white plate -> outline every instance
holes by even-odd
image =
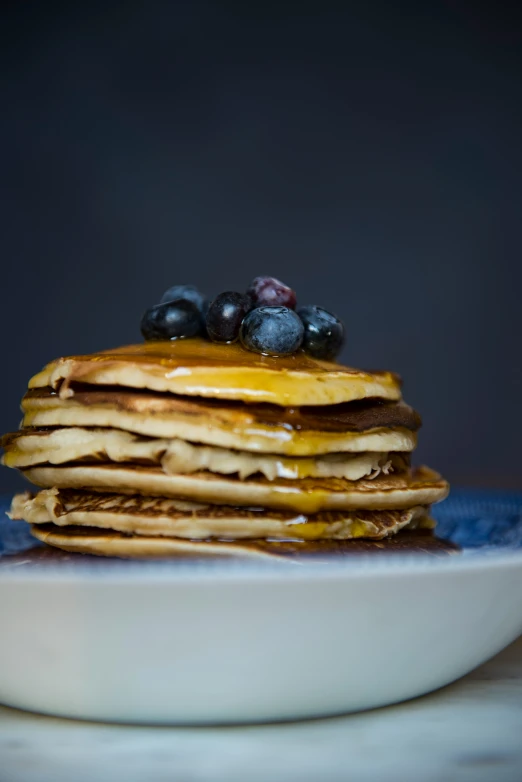
[[[454,681],[502,649],[522,631],[522,499],[457,495],[441,507],[442,528],[458,540],[474,545],[460,554],[437,559],[421,555],[365,556],[341,562],[285,566],[219,563],[145,563],[90,560],[28,568],[21,566],[0,567],[0,703],[61,716],[111,721],[185,724],[281,720],[331,715],[389,704],[426,693]],[[6,542],[8,535],[26,536],[23,524],[3,524],[4,545],[23,549],[23,542]]]

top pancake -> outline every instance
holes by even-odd
[[[265,356],[245,350],[238,344],[216,344],[197,338],[160,342],[147,342],[84,356],[74,356],[53,361],[30,380],[29,388],[51,387],[60,390],[61,396],[66,396],[70,382],[130,387],[183,395],[253,402],[267,402],[287,407],[306,405],[327,405],[369,398],[396,400],[401,399],[400,380],[396,374],[389,372],[368,372],[314,359],[302,352],[283,357]]]

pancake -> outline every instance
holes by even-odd
[[[271,481],[278,477],[288,479],[311,477],[334,477],[357,480],[363,477],[373,477],[406,467],[409,462],[409,455],[381,453],[349,454],[333,454],[316,457],[287,457],[269,454],[252,453],[190,443],[179,439],[146,438],[125,431],[110,429],[86,429],[75,426],[51,430],[24,430],[4,436],[0,442],[6,451],[2,461],[7,467],[22,468],[40,464],[61,464],[80,460],[103,461],[158,465],[167,474],[191,473],[206,470],[220,474],[237,474],[242,480],[259,472]]]
[[[438,538],[431,530],[421,528],[413,529],[405,528],[398,534],[384,539],[320,540],[311,542],[248,540],[239,542],[236,546],[234,556],[239,557],[242,549],[247,552],[246,556],[251,559],[256,551],[260,552],[259,560],[267,552],[272,555],[272,559],[289,560],[293,564],[311,561],[315,564],[332,564],[332,558],[360,557],[362,555],[381,556],[399,556],[418,554],[439,557],[458,553],[459,547],[449,541]],[[35,539],[33,546],[15,554],[5,554],[0,557],[0,569],[16,568],[18,572],[48,566],[53,567],[59,562],[83,561],[88,554],[95,555],[95,551],[80,553],[58,548],[52,545],[43,545]],[[173,559],[198,558],[197,550],[183,554],[179,550]],[[53,532],[53,524],[37,527],[41,535],[47,531]],[[95,528],[86,533],[95,537],[100,535],[100,530]],[[54,527],[54,531],[59,534],[64,528]],[[69,528],[69,543],[74,532]],[[103,562],[97,562],[97,568],[103,567]],[[219,542],[219,546],[224,546],[224,542]],[[80,528],[84,533],[87,528]],[[120,536],[114,533],[116,539]]]
[[[22,401],[23,427],[109,427],[130,431],[145,436],[163,438],[178,438],[186,441],[243,450],[299,456],[309,456],[341,452],[410,452],[416,447],[416,433],[421,424],[419,414],[403,402],[384,402],[374,399],[322,407],[283,408],[275,405],[234,403],[192,399],[173,395],[105,388],[90,390],[85,386],[69,387],[68,398],[63,398],[48,388],[30,391]]]
[[[99,527],[133,535],[171,537],[195,540],[222,539],[234,540],[241,539],[299,540],[373,538],[380,539],[396,533],[404,527],[434,527],[426,508],[421,506],[398,510],[376,511],[365,510],[316,514],[309,516],[287,512],[209,505],[192,505],[162,498],[108,494],[51,489],[39,493],[34,497],[28,494],[15,496],[12,505],[11,518],[22,519],[34,525],[53,523],[57,526],[78,526]]]
[[[185,559],[218,558],[299,563],[309,561],[316,563],[331,564],[333,558],[342,558],[364,554],[379,555],[420,553],[438,556],[456,553],[459,549],[451,543],[440,540],[426,530],[403,530],[398,535],[382,540],[322,540],[310,542],[252,540],[235,542],[219,541],[192,541],[173,538],[134,536],[94,528],[78,527],[61,528],[52,524],[31,527],[33,534],[38,540],[56,548],[56,555],[50,556],[52,549],[46,547],[38,548],[18,556],[17,568],[47,561],[53,562],[61,557],[67,562],[75,553],[109,557],[130,558],[164,558]],[[6,566],[10,564],[6,556]]]
[[[250,559],[284,559],[276,549],[272,553],[266,546],[247,543],[212,541],[197,542],[175,538],[129,536],[113,531],[79,527],[61,528],[53,524],[39,526],[33,525],[31,531],[35,538],[49,545],[69,552],[99,556],[142,559],[153,558],[195,558],[216,557]]]
[[[315,513],[324,510],[379,509],[402,508],[435,503],[445,498],[448,492],[448,483],[432,470],[424,466],[401,474],[381,475],[373,480],[364,479],[354,482],[338,479],[267,480],[261,477],[241,481],[238,477],[220,476],[205,471],[186,475],[167,475],[159,468],[104,463],[100,464],[68,464],[57,467],[45,465],[28,468],[23,471],[30,481],[43,488],[55,487],[79,489],[89,487],[99,491],[181,498],[199,502],[239,506],[273,508],[309,513]]]
[[[245,350],[238,344],[224,344],[212,343],[199,338],[156,342],[147,342],[84,356],[74,356],[53,361],[30,380],[29,388],[38,388],[50,386],[65,395],[71,382],[79,382],[97,385],[113,385],[193,396],[256,402],[267,402],[285,406],[314,405],[328,405],[372,397],[397,401],[401,395],[399,376],[390,372],[368,372],[314,359],[301,351],[285,357],[265,356]]]

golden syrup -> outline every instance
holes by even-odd
[[[147,342],[84,356],[75,356],[54,361],[30,381],[29,388],[48,386],[59,388],[62,398],[68,397],[70,382],[81,382],[102,385],[115,385],[195,396],[255,402],[268,402],[283,406],[318,405],[336,404],[370,397],[393,400],[401,399],[400,379],[392,372],[367,372],[311,358],[302,351],[283,357],[265,356],[245,350],[238,344],[216,344],[197,338],[160,342]]]

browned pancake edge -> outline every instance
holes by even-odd
[[[209,399],[200,399],[157,392],[128,390],[117,387],[91,387],[73,384],[70,390],[74,391],[71,398],[75,403],[85,406],[110,406],[126,412],[157,414],[175,414],[198,417],[211,415],[214,421],[228,424],[232,421],[238,425],[249,425],[256,424],[306,431],[342,432],[347,431],[363,432],[367,430],[383,428],[403,428],[416,432],[422,424],[420,415],[411,407],[404,402],[391,402],[375,399],[368,399],[334,405],[287,408],[267,403],[255,404]],[[49,388],[28,390],[23,400],[58,398],[58,393]]]

